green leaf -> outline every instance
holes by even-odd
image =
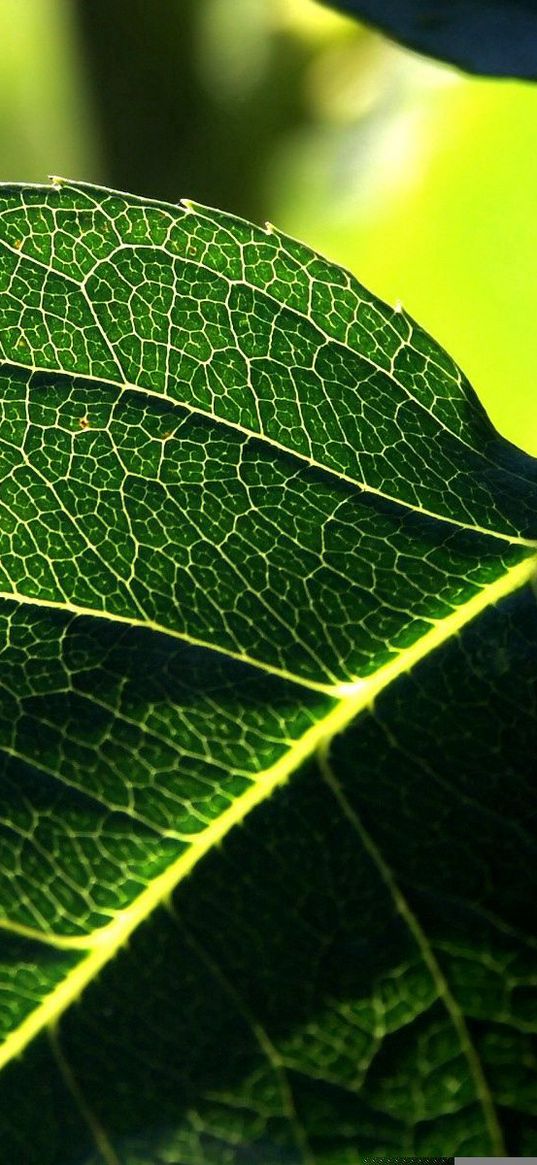
[[[532,584],[537,556],[537,464],[497,436],[460,370],[408,316],[377,301],[350,276],[291,239],[190,203],[175,207],[58,180],[53,186],[0,188],[0,631],[1,639],[0,1026],[0,1136],[10,1164],[65,1165],[106,1163],[354,1165],[357,1153],[381,1156],[533,1151],[536,1114],[530,1043],[537,1021],[534,987],[535,931],[529,919],[535,840],[530,784],[537,743],[537,614]]]
[[[470,72],[489,76],[522,78],[535,80],[537,76],[537,0],[490,0],[323,0],[329,4],[377,26],[395,39],[414,50],[448,62]]]

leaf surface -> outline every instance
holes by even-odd
[[[494,1152],[531,1143],[532,1085],[522,1069],[520,1104],[501,1065],[528,1062],[524,1043],[534,1028],[530,967],[535,945],[522,885],[532,848],[530,775],[536,732],[535,657],[536,465],[496,435],[461,371],[411,319],[379,302],[349,276],[294,241],[191,203],[175,208],[87,186],[59,183],[52,187],[3,187],[0,192],[0,537],[1,959],[0,1128],[12,1162],[290,1162],[349,1163],[362,1153]],[[39,1103],[29,1140],[20,1080]]]
[[[515,77],[535,80],[537,76],[537,3],[533,0],[455,0],[372,0],[323,0],[333,6],[375,26],[409,48],[455,65],[471,73],[501,77]]]

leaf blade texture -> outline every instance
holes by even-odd
[[[531,1085],[525,1077],[519,1106],[502,1071],[506,1031],[513,1061],[532,1026],[528,953],[534,941],[515,905],[531,812],[528,787],[535,741],[534,609],[537,479],[535,463],[496,435],[462,373],[413,320],[377,301],[351,277],[291,239],[191,203],[173,207],[75,183],[0,189],[1,587],[2,676],[0,721],[2,820],[1,906],[4,1098],[25,1070],[36,1096],[54,1079],[31,1150],[39,1161],[74,1160],[80,1142],[89,1160],[219,1160],[351,1161],[356,1154],[501,1151],[505,1124],[519,1147],[531,1137]],[[21,1107],[0,1098],[3,1137],[14,1161],[31,1159]],[[111,1008],[108,1063],[124,1084],[107,1086],[113,1109],[94,1090],[106,1076],[98,1017]],[[524,1019],[498,1003],[498,984],[510,967]],[[146,1008],[135,1043],[143,1071],[124,1059],[127,1037]],[[410,1108],[399,1100],[412,1063],[420,1081]],[[433,851],[445,872],[435,890],[423,864]],[[460,856],[472,831],[478,840],[475,868]],[[173,1015],[177,993],[191,1000],[191,1017]],[[167,1112],[157,1116],[151,1062]],[[488,808],[478,781],[495,773]],[[504,789],[517,789],[512,821]],[[68,1089],[72,1115],[58,1125]],[[222,1047],[230,1047],[230,1072],[223,1071]]]

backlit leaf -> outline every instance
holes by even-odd
[[[191,203],[176,207],[59,181],[52,186],[0,188],[0,637],[0,799],[0,1000],[0,1138],[10,1165],[143,1165],[352,1164],[357,1156],[530,1152],[535,1146],[535,1082],[530,1044],[537,1022],[534,985],[536,931],[529,918],[535,842],[531,784],[537,743],[537,616],[533,586],[537,549],[537,464],[495,433],[468,382],[444,352],[404,313],[380,303],[350,276],[291,239]]]

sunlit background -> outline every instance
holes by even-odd
[[[348,267],[375,292],[393,304],[397,299],[449,349],[471,378],[497,427],[508,437],[537,455],[537,393],[534,386],[537,357],[537,85],[464,79],[456,71],[419,58],[309,0],[50,0],[0,0],[0,180],[44,181],[49,174],[80,178],[175,201],[185,195],[261,221],[270,220]]]

